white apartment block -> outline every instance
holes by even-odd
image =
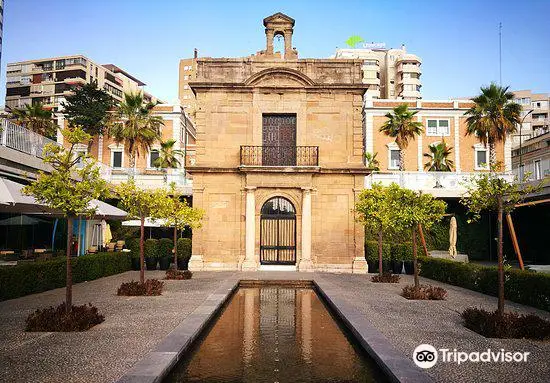
[[[399,49],[387,49],[384,44],[365,44],[364,48],[342,49],[337,49],[334,58],[351,59],[360,59],[364,60],[363,71],[363,83],[368,84],[369,88],[365,94],[365,99],[396,99],[413,100],[422,98],[421,89],[421,60],[418,56],[408,53],[404,45]]]

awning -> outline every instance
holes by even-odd
[[[151,218],[146,218],[144,223],[144,227],[162,227],[165,221],[164,219],[157,219],[155,220]],[[141,221],[139,220],[128,220],[122,222],[122,226],[131,226],[140,227],[141,225]]]
[[[61,212],[51,209],[45,205],[38,202],[34,197],[23,194],[21,189],[25,186],[18,183],[4,178],[0,178],[0,212],[9,212],[27,214],[41,214],[53,216],[61,216]],[[93,218],[116,219],[122,219],[128,216],[126,212],[116,207],[95,199],[90,202],[90,205],[96,207],[96,213]]]

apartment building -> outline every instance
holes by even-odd
[[[528,180],[536,181],[541,180],[544,178],[550,178],[550,131],[547,132],[528,139],[522,142],[522,148],[518,146],[512,150],[512,165],[514,172],[518,178],[522,180],[528,175]]]
[[[369,86],[365,94],[365,98],[380,99],[396,99],[413,100],[422,98],[421,89],[421,60],[417,55],[407,53],[405,45],[398,49],[387,49],[383,43],[373,43],[369,44],[365,44],[363,48],[355,49],[337,49],[334,58],[341,59],[359,59],[363,60],[363,83]]]
[[[184,108],[189,116],[194,121],[196,113],[196,100],[195,95],[189,84],[196,78],[197,66],[197,60],[198,52],[195,48],[193,58],[181,59],[179,65],[179,72],[178,95],[181,104]]]
[[[96,81],[99,87],[105,90],[117,101],[121,101],[125,92],[135,92],[143,89],[144,83],[131,75],[112,64],[102,65],[97,64],[83,55],[68,56],[9,63],[7,67],[6,82],[6,106],[10,108],[20,108],[25,105],[39,102],[55,111],[59,110],[60,104],[75,86]],[[156,101],[154,97],[147,95],[148,100]]]
[[[153,114],[161,117],[164,124],[161,128],[161,139],[153,144],[148,152],[141,152],[136,159],[135,167],[130,169],[128,148],[122,143],[117,144],[112,137],[106,135],[94,137],[91,145],[81,144],[76,146],[76,152],[80,153],[89,154],[97,160],[101,168],[102,178],[115,185],[128,180],[131,174],[140,186],[146,188],[153,188],[164,187],[173,182],[182,193],[191,195],[191,178],[186,169],[186,165],[195,164],[195,153],[196,131],[193,123],[179,104],[157,104],[153,110]],[[181,150],[184,154],[179,158],[180,166],[170,169],[163,169],[156,166],[155,161],[160,156],[161,143],[170,139],[175,140],[174,149]],[[58,120],[61,127],[69,125],[62,115]],[[59,131],[57,139],[59,144],[67,145]]]
[[[410,189],[422,191],[443,198],[458,198],[466,191],[465,186],[477,172],[488,170],[489,148],[485,146],[474,136],[466,136],[467,126],[465,112],[473,105],[470,100],[430,101],[423,100],[411,101],[389,100],[368,100],[364,102],[363,116],[364,138],[364,145],[366,153],[377,154],[380,171],[374,172],[366,177],[365,186],[369,187],[376,182],[387,184],[394,182]],[[424,126],[424,133],[411,141],[405,151],[405,169],[400,172],[399,165],[400,150],[394,138],[387,136],[379,131],[387,119],[385,115],[404,102],[408,104],[410,110],[417,111],[416,118]],[[450,159],[454,162],[454,169],[450,172],[440,172],[426,171],[424,165],[429,159],[423,155],[429,152],[429,146],[444,141],[452,148]],[[506,171],[510,172],[512,168],[511,147],[511,140],[496,145],[497,160],[504,163]],[[514,177],[510,174],[503,176],[510,180]]]
[[[548,93],[534,93],[530,90],[518,90],[516,91],[512,91],[515,97],[514,101],[522,106],[522,126],[513,137],[513,144],[514,148],[519,147],[522,142],[544,134],[550,130],[550,98]]]

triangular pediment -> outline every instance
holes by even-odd
[[[280,12],[278,12],[274,14],[265,18],[264,17],[263,23],[266,27],[268,23],[274,23],[278,24],[283,23],[288,23],[294,26],[295,22],[296,21],[292,18]]]

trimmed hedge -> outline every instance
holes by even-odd
[[[191,258],[192,252],[192,240],[189,238],[179,238],[177,241],[177,255],[178,259],[184,259],[188,260]]]
[[[408,261],[413,260],[413,250],[412,243],[398,243],[391,245],[391,259],[398,261]]]
[[[130,256],[134,258],[139,258],[140,254],[139,255],[140,245],[140,239],[138,238],[131,238],[126,240],[126,245],[125,243],[126,248],[130,250],[131,251]]]
[[[156,239],[146,239],[144,245],[144,257],[147,258],[157,258],[158,256],[158,240]]]
[[[157,248],[157,255],[159,258],[168,257],[173,257],[173,246],[174,248],[173,240],[168,238],[162,238],[158,241]]]
[[[366,261],[378,261],[378,241],[366,241]],[[391,249],[390,244],[384,243],[382,245],[382,257],[383,261],[389,261],[391,258]]]
[[[19,297],[66,286],[66,257],[59,257],[52,260],[31,262],[22,264],[16,266],[0,267],[0,301]],[[74,258],[72,260],[73,283],[88,281],[130,270],[131,266],[129,257],[123,253],[97,253]]]
[[[491,267],[468,263],[461,263],[449,260],[423,257],[419,257],[421,269],[420,275],[424,277],[494,296],[498,295],[498,272],[497,267]],[[550,275],[542,273],[537,273],[515,269],[505,271],[505,298],[512,301],[545,310],[550,312]]]

